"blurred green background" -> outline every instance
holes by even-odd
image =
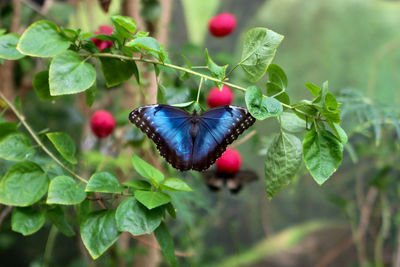
[[[193,65],[204,65],[204,49],[208,48],[216,63],[234,65],[241,57],[242,41],[247,30],[255,26],[266,27],[285,36],[273,62],[285,69],[289,82],[288,92],[293,102],[311,96],[303,84],[310,82],[319,85],[328,79],[331,92],[342,96],[343,108],[346,112],[342,124],[351,138],[345,152],[342,167],[322,186],[317,185],[302,166],[295,180],[271,201],[267,200],[263,186],[264,156],[269,142],[278,129],[277,121],[269,120],[256,123],[257,136],[238,148],[242,152],[244,169],[255,170],[261,179],[248,185],[237,195],[230,194],[227,190],[217,193],[210,192],[197,174],[184,174],[187,182],[196,189],[194,193],[174,194],[174,203],[178,210],[178,220],[169,222],[178,250],[194,252],[194,256],[180,259],[182,266],[380,266],[395,264],[398,255],[399,191],[398,125],[400,97],[400,1],[368,0],[253,0],[249,1],[231,0],[174,0],[169,28],[169,41],[167,48],[172,62],[184,65],[182,54],[189,58]],[[58,106],[42,106],[32,90],[24,108],[30,122],[38,129],[47,128],[69,131],[78,143],[83,139],[79,133],[85,120],[84,116],[72,108],[73,100],[67,98]],[[11,232],[9,218],[0,227],[0,266],[36,266],[43,252],[49,228],[42,229],[38,234],[27,237]],[[103,12],[96,1],[53,2],[48,14],[60,24],[93,32],[102,24],[111,24],[108,16],[123,13],[120,0],[113,0],[108,14]],[[84,266],[88,264],[80,253],[76,240],[59,235],[54,250],[54,266]],[[211,16],[227,11],[235,15],[238,26],[234,33],[224,38],[213,38],[208,31],[208,22]],[[165,81],[171,102],[183,102],[196,90],[195,83],[178,83],[166,73]],[[120,256],[108,253],[91,265],[114,266],[116,257],[125,257],[128,264],[133,262],[132,255],[143,253],[132,244],[132,249]],[[362,211],[372,193],[377,191],[368,221],[367,230],[361,242],[356,237],[362,221]],[[148,20],[162,16],[163,10],[157,4],[141,12]],[[23,5],[23,20],[25,24],[41,18],[31,7]],[[10,23],[12,4],[5,1],[0,16],[3,27]],[[22,60],[17,68],[20,76],[31,67],[30,62]],[[245,78],[235,71],[232,82],[246,85]],[[235,103],[244,106],[244,94],[235,91]],[[97,165],[96,156],[87,154],[86,161],[88,165]],[[115,112],[121,111],[120,101],[109,106]],[[370,255],[360,259],[363,247]],[[127,163],[121,160],[114,164],[121,168]],[[8,168],[4,162],[0,162],[2,173]],[[212,83],[206,83],[205,94],[212,87]],[[118,91],[116,99],[122,101],[123,93]],[[266,79],[257,83],[264,88]],[[145,5],[153,1],[141,1]]]

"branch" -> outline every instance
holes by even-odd
[[[87,56],[98,57],[119,58],[119,59],[136,61],[139,62],[143,62],[151,64],[155,64],[163,66],[181,71],[200,77],[204,79],[214,81],[223,84],[241,91],[246,92],[246,88],[224,81],[218,79],[211,76],[207,75],[182,67],[176,65],[149,59],[147,59],[136,57],[130,57],[119,55],[108,53],[96,53],[98,54],[81,53],[80,56],[89,57]],[[282,106],[297,112],[305,116],[315,119],[319,119],[318,117],[314,117],[290,105],[280,102]],[[264,95],[263,95],[263,97],[269,97]]]
[[[28,131],[37,144],[41,147],[43,151],[47,153],[55,162],[72,175],[76,178],[85,183],[89,183],[86,180],[74,172],[65,165],[50,151],[47,148],[38,137],[33,130],[27,123],[23,115],[19,113],[15,106],[6,98],[2,92],[0,92],[0,98],[4,100],[4,101],[10,108],[24,126]]]

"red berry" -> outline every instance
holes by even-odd
[[[107,137],[107,136],[111,134],[111,133],[115,127],[116,123],[114,118],[112,114],[105,110],[97,110],[92,116],[90,121],[92,132],[99,138]]]
[[[235,173],[240,169],[242,161],[240,153],[236,150],[228,148],[216,162],[217,172],[224,173],[234,174]]]
[[[210,91],[207,97],[207,102],[208,106],[212,108],[215,107],[225,105],[229,105],[232,103],[234,96],[231,90],[228,86],[223,85],[222,90],[220,90],[216,87],[213,87]]]
[[[213,17],[209,22],[209,30],[212,35],[216,37],[223,37],[228,35],[235,30],[236,26],[236,20],[234,16],[232,14],[228,13],[223,13]]]
[[[101,40],[93,37],[93,38],[90,39],[94,42],[95,45],[100,51],[106,48],[114,46],[112,41]],[[95,34],[100,34],[111,35],[113,31],[113,28],[109,26],[105,25],[101,25],[100,27],[99,25],[99,31],[95,32]]]

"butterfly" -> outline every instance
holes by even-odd
[[[181,171],[186,171],[192,169],[198,171],[202,171],[208,169],[222,154],[226,149],[227,145],[231,144],[241,133],[252,125],[256,119],[244,108],[233,106],[221,106],[210,109],[200,114],[195,111],[191,114],[181,109],[167,105],[157,104],[140,107],[132,111],[129,116],[130,121],[145,133],[148,137],[154,141],[161,155],[175,168]]]
[[[220,191],[225,185],[230,191],[230,192],[235,194],[239,192],[245,184],[252,182],[258,179],[256,172],[250,171],[245,170],[243,171],[239,171],[233,174],[227,173],[223,173],[215,171],[205,171],[202,175],[204,180],[211,191]]]

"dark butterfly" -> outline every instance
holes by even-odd
[[[257,175],[254,171],[249,171],[243,170],[245,171],[239,171],[233,174],[227,173],[222,173],[214,171],[207,171],[203,173],[203,178],[211,191],[220,191],[223,187],[227,187],[230,191],[230,192],[235,194],[239,192],[245,184],[252,182],[258,179]]]
[[[193,170],[202,171],[210,167],[222,154],[226,149],[227,145],[231,144],[241,133],[253,124],[255,120],[246,109],[234,106],[222,106],[210,109],[200,114],[195,112],[191,114],[181,109],[166,105],[159,104],[140,107],[132,111],[129,116],[130,121],[143,131],[146,135],[154,141],[160,153],[173,167],[182,171],[193,169]]]

